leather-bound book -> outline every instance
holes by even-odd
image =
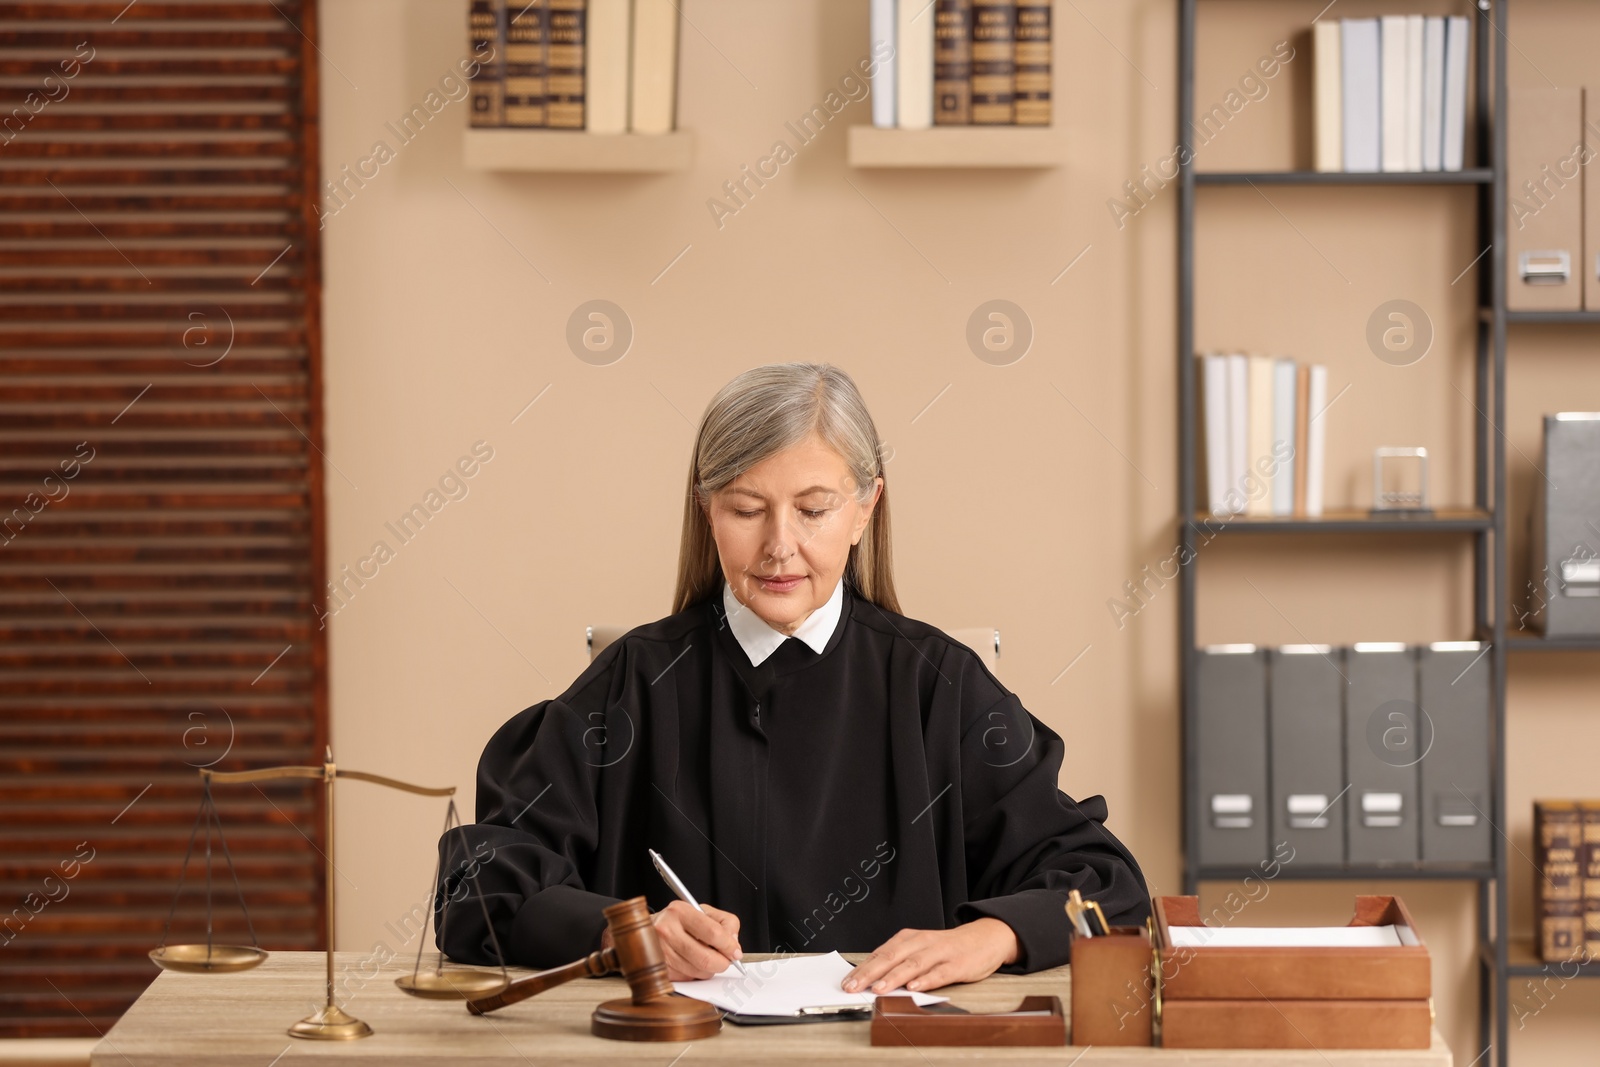
[[[546,58],[546,119],[548,127],[581,130],[585,125],[585,55],[587,6],[585,0],[548,0],[548,42]]]
[[[545,70],[547,0],[517,0],[507,8],[505,72],[505,125],[516,127],[542,127],[546,125]]]
[[[470,94],[471,102],[470,127],[497,127],[504,123],[504,86],[505,0],[471,0],[469,8],[469,39],[474,61],[478,63],[477,73],[470,78]]]
[[[1051,122],[1052,57],[1051,0],[1017,0],[1014,35],[1015,71],[1014,102],[1015,123],[1019,125],[1049,126]]]
[[[1541,959],[1548,962],[1567,961],[1580,953],[1584,944],[1583,887],[1579,857],[1582,841],[1580,810],[1574,801],[1534,801],[1535,914]]]
[[[935,9],[934,104],[934,121],[936,125],[963,125],[971,123],[972,25],[972,0],[937,0]]]
[[[1014,38],[1016,7],[1015,0],[972,0],[972,57],[971,122],[976,125],[1008,125],[1014,122],[1015,65]]]

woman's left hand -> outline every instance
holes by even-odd
[[[993,973],[999,966],[1015,962],[1020,951],[1013,929],[999,919],[984,917],[948,930],[903,929],[886,942],[844,978],[842,988],[849,993],[864,990],[882,994],[904,986],[907,990],[921,991],[956,983],[979,981]]]

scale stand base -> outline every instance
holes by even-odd
[[[368,1024],[351,1016],[336,1005],[331,1005],[292,1025],[287,1031],[290,1036],[307,1039],[328,1040],[349,1040],[371,1036],[374,1032]]]
[[[685,997],[667,996],[640,1004],[626,998],[603,1002],[592,1012],[591,1031],[596,1036],[615,1040],[680,1042],[714,1036],[721,1030],[722,1013],[715,1006]]]

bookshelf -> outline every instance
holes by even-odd
[[[1198,864],[1202,812],[1198,789],[1197,597],[1200,537],[1218,530],[1293,538],[1308,533],[1422,533],[1441,536],[1450,549],[1458,536],[1472,539],[1474,625],[1478,639],[1487,643],[1490,669],[1490,821],[1495,828],[1505,828],[1507,650],[1600,650],[1600,640],[1554,641],[1507,635],[1508,576],[1506,443],[1497,430],[1506,420],[1506,337],[1508,323],[1600,323],[1600,313],[1509,313],[1505,307],[1506,173],[1506,52],[1507,0],[1478,0],[1464,5],[1473,21],[1472,126],[1476,141],[1468,168],[1457,172],[1328,173],[1301,171],[1197,171],[1192,156],[1180,167],[1178,209],[1178,436],[1180,483],[1181,547],[1193,556],[1180,570],[1180,604],[1184,865],[1184,893],[1197,892],[1200,882],[1236,880],[1260,871]],[[1197,189],[1247,185],[1338,187],[1464,186],[1475,189],[1476,246],[1493,246],[1480,275],[1475,329],[1472,505],[1414,519],[1349,510],[1311,519],[1275,517],[1212,518],[1198,509],[1200,411],[1195,363]],[[1295,880],[1456,880],[1475,885],[1480,1048],[1493,1047],[1497,1067],[1509,1064],[1509,983],[1516,977],[1543,973],[1530,948],[1509,943],[1508,840],[1492,834],[1489,866],[1364,864],[1292,872]],[[1179,0],[1178,138],[1192,150],[1199,0]],[[1590,966],[1584,974],[1600,974],[1600,966]]]
[[[693,138],[691,132],[679,130],[661,134],[601,134],[572,130],[493,128],[468,129],[463,132],[463,164],[469,169],[495,171],[618,173],[661,173],[688,170],[693,160]]]
[[[920,130],[889,129],[857,124],[848,128],[847,159],[852,168],[933,168],[1042,169],[1063,166],[1066,158],[1066,140],[1062,131],[1055,127],[979,126],[949,126]]]

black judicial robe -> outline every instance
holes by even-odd
[[[564,694],[528,708],[503,725],[487,744],[477,772],[477,821],[441,838],[440,947],[456,961],[495,963],[493,932],[510,963],[542,968],[575,960],[599,947],[604,906],[642,893],[655,911],[675,899],[647,857],[652,847],[668,861],[698,900],[737,914],[745,952],[869,951],[903,928],[943,929],[987,915],[1013,928],[1021,951],[1012,972],[1028,972],[1068,962],[1068,923],[1063,906],[1070,888],[1100,902],[1110,922],[1142,924],[1151,905],[1135,858],[1105,828],[1106,804],[1100,795],[1077,802],[1058,789],[1063,739],[1024,710],[972,650],[934,627],[883,609],[846,588],[836,629],[820,654],[793,637],[755,668],[727,625],[720,593],[677,614],[632,630],[603,651]]]

